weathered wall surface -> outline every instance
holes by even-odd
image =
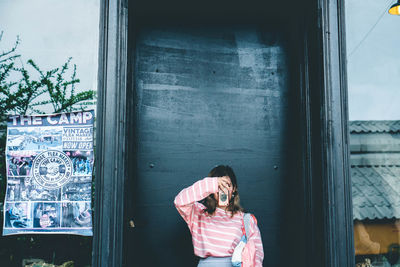
[[[288,144],[290,116],[288,95],[289,91],[289,80],[287,54],[282,36],[252,28],[235,29],[155,28],[142,31],[137,40],[135,78],[136,89],[137,119],[136,128],[132,130],[137,132],[137,169],[134,196],[134,217],[138,225],[133,239],[142,240],[133,251],[136,256],[152,250],[152,266],[161,266],[168,254],[169,266],[193,266],[193,253],[189,231],[173,205],[174,196],[183,188],[206,176],[216,164],[227,164],[232,166],[237,176],[243,206],[256,215],[263,237],[265,253],[265,266],[278,266],[282,249],[282,222],[284,215],[285,182],[288,178],[288,171],[292,164],[286,159],[290,153]]]

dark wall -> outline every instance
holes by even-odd
[[[136,109],[131,111],[136,119],[133,129],[135,141],[128,153],[134,153],[136,168],[132,170],[131,206],[128,208],[136,225],[128,239],[133,249],[128,262],[137,262],[141,255],[152,255],[150,266],[159,266],[169,255],[168,266],[196,266],[189,231],[173,205],[173,199],[180,190],[207,176],[212,167],[218,164],[230,164],[236,172],[243,206],[257,217],[262,235],[265,253],[265,266],[284,266],[283,251],[290,246],[287,241],[287,198],[296,194],[298,180],[293,174],[297,167],[295,148],[291,146],[298,135],[295,131],[296,105],[290,105],[293,93],[290,87],[288,37],[279,31],[253,25],[249,26],[213,27],[143,27],[137,32],[134,62],[134,101]]]
[[[131,22],[138,23],[145,22],[155,24],[175,22],[185,25],[189,22],[197,22],[215,24],[238,22],[242,23],[259,22],[263,22],[268,21],[277,25],[295,23],[303,14],[305,8],[305,4],[312,1],[301,1],[289,0],[285,1],[267,0],[249,0],[245,1],[237,0],[222,0],[218,1],[208,0],[199,1],[189,0],[148,0],[144,1],[138,0],[128,0],[129,9]]]
[[[184,258],[174,257],[176,266],[195,266],[189,230],[173,206],[173,198],[181,189],[206,176],[209,170],[217,164],[229,164],[235,169],[239,182],[239,189],[243,206],[258,217],[263,238],[266,266],[287,266],[293,262],[301,265],[305,256],[302,193],[300,163],[299,102],[299,91],[297,63],[298,48],[296,16],[284,9],[284,4],[264,1],[251,1],[246,4],[234,0],[230,5],[202,3],[195,11],[173,0],[169,5],[159,4],[151,1],[146,3],[130,2],[130,33],[128,84],[132,90],[128,94],[132,109],[127,115],[130,123],[128,154],[130,164],[127,192],[127,220],[133,219],[137,227],[127,230],[127,267],[133,261],[134,255],[145,253],[161,254],[157,257],[151,257],[153,266],[159,266],[163,253],[174,255],[178,252]],[[146,250],[135,246],[135,240],[145,240],[145,245],[136,242]],[[169,245],[163,250],[158,250],[165,240]],[[138,254],[131,253],[132,246]]]

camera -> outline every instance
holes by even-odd
[[[229,202],[228,196],[228,192],[222,191],[224,190],[219,190],[219,201],[218,199],[219,206],[228,206]]]

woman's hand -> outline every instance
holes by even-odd
[[[221,190],[228,193],[229,192],[232,190],[232,184],[229,176],[225,176],[221,177],[218,177],[218,184],[219,190]]]

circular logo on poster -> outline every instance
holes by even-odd
[[[33,164],[33,176],[36,182],[41,186],[47,189],[56,189],[61,187],[69,181],[70,181],[72,174],[72,162],[66,154],[61,151],[53,150],[49,150],[41,153],[34,159]]]

